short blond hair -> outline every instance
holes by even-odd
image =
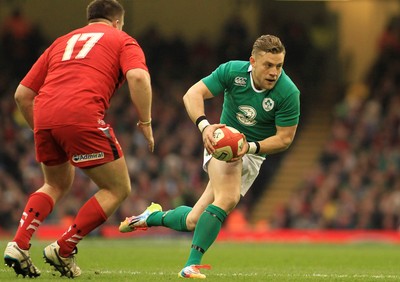
[[[262,51],[275,54],[284,53],[285,55],[286,51],[285,48],[281,41],[278,37],[271,35],[263,35],[256,39],[256,40],[253,45],[252,53],[250,54],[254,55],[258,52]]]

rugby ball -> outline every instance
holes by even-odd
[[[243,135],[239,131],[234,128],[229,126],[219,128],[214,131],[214,138],[217,144],[214,146],[215,150],[212,156],[217,159],[223,161],[229,161],[233,158],[236,157],[241,150],[243,146],[244,142]]]

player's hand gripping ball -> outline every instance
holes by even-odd
[[[217,159],[223,161],[230,161],[232,158],[237,157],[238,154],[242,149],[244,142],[243,135],[239,131],[234,128],[229,126],[225,126],[217,129],[214,133],[214,138],[217,144],[214,146],[215,150],[212,156]]]

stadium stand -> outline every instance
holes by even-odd
[[[400,165],[400,82],[400,18],[396,16],[391,19],[378,41],[378,55],[364,82],[352,84],[346,88],[345,97],[335,107],[333,114],[333,122],[330,132],[330,136],[319,159],[318,165],[305,176],[286,204],[275,209],[271,225],[275,228],[328,229],[371,229],[398,230],[400,217],[400,179],[399,175]]]

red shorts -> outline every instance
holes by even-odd
[[[112,128],[108,125],[101,127],[84,127],[77,125],[70,125],[51,129],[37,129],[34,133],[36,157],[37,161],[49,166],[61,164],[69,160],[75,167],[86,168],[91,167],[110,162],[123,156],[122,149],[115,136]]]

